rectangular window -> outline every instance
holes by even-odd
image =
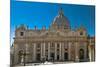
[[[59,44],[57,44],[57,48],[59,48]]]
[[[40,48],[42,46],[39,44],[37,44],[37,48]]]
[[[23,36],[24,34],[24,32],[20,32],[20,36]]]
[[[56,45],[53,43],[51,43],[50,46],[53,47]]]

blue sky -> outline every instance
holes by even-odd
[[[42,26],[46,26],[47,30],[48,28],[52,22],[54,18],[54,17],[58,15],[58,12],[59,10],[61,6],[63,10],[66,17],[69,19],[70,23],[71,29],[74,29],[80,27],[80,25],[82,25],[86,28],[88,33],[90,36],[94,36],[95,34],[95,8],[94,6],[84,5],[80,5],[64,4],[60,4],[60,5],[56,3],[45,3],[35,2],[31,2],[15,1],[11,1],[11,25],[10,23],[11,27],[11,43],[13,40],[14,35],[15,27],[21,25],[19,24],[23,24],[27,25],[30,29],[34,29],[34,26],[37,26],[39,30],[40,28],[41,30]]]

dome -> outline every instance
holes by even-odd
[[[59,29],[69,29],[70,28],[69,23],[69,21],[64,15],[62,8],[59,10],[59,12],[58,16],[55,17],[53,21],[52,25],[56,24]]]
[[[28,28],[23,24],[22,24],[15,30],[26,30]]]

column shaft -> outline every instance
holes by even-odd
[[[71,43],[69,41],[68,46],[68,59],[71,60]]]
[[[64,43],[62,43],[62,55],[61,53],[62,57],[62,60],[64,60]]]
[[[54,59],[57,60],[57,43],[55,43],[55,55]]]
[[[43,43],[40,44],[41,50],[41,61],[43,57]]]
[[[59,53],[60,59],[59,57],[60,61],[62,57],[61,53],[61,49],[62,43],[60,43],[60,48],[59,46],[60,51]]]
[[[43,55],[45,59],[45,42],[43,45]]]
[[[79,46],[77,42],[75,44],[75,61],[78,62],[79,60]]]
[[[50,43],[48,43],[48,60],[50,60]]]
[[[33,61],[36,61],[36,43],[34,43],[33,46]]]

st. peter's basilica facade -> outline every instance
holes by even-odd
[[[30,62],[39,62],[43,61],[58,62],[66,62],[71,61],[75,62],[84,61],[89,61],[90,59],[91,54],[89,53],[89,52],[91,48],[89,48],[90,42],[90,37],[88,37],[88,34],[85,27],[81,26],[78,28],[74,30],[71,29],[70,23],[68,19],[64,14],[63,10],[61,9],[60,9],[57,16],[54,19],[49,28],[50,29],[46,29],[45,25],[41,30],[39,29],[35,26],[35,28],[33,29],[28,29],[28,27],[24,25],[20,25],[20,26],[16,28],[14,40],[13,47],[13,63],[16,64],[20,63],[24,61],[27,63]],[[94,61],[94,56],[91,57],[92,61]],[[92,43],[94,46],[94,40],[93,38]],[[94,54],[94,53],[92,54],[93,56]]]

